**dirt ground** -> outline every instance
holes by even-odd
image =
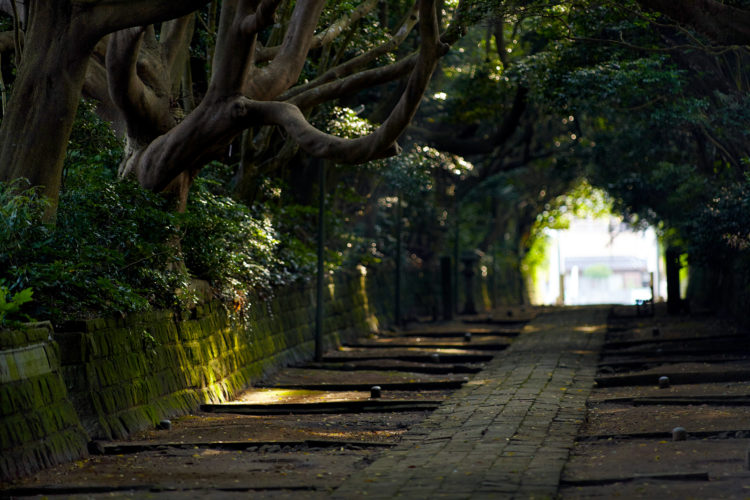
[[[364,467],[397,442],[408,429],[425,418],[430,411],[402,411],[396,412],[258,416],[201,412],[173,419],[168,430],[151,429],[131,436],[125,441],[99,443],[101,455],[93,455],[88,459],[51,468],[13,484],[0,494],[0,498],[187,498],[246,498],[250,492],[254,498],[324,498],[354,471]],[[441,402],[452,390],[384,391],[381,398],[373,400],[369,391],[304,390],[277,388],[253,388],[239,395],[233,404],[309,404],[342,401],[390,401]],[[446,376],[383,372],[379,378],[373,371],[339,373],[347,382],[364,384],[396,381],[445,380]],[[305,381],[325,384],[334,381],[332,372],[321,369],[317,378],[312,370],[304,370]],[[300,369],[289,369],[268,380],[287,378],[299,373]]]
[[[170,492],[195,497],[246,498],[248,493],[296,498],[304,492],[304,498],[314,498],[319,494],[324,496],[354,471],[369,464],[376,456],[398,441],[407,429],[424,418],[428,412],[400,412],[363,414],[254,416],[199,413],[174,419],[170,430],[151,430],[132,436],[128,441],[104,443],[108,454],[49,469],[13,485],[15,493],[51,498],[170,497]]]
[[[668,317],[658,311],[655,318],[612,319],[601,361],[604,375],[653,375],[653,384],[647,385],[596,388],[589,399],[587,417],[562,477],[560,498],[620,498],[699,499],[750,498],[750,471],[747,466],[750,449],[750,379],[710,383],[712,374],[735,372],[740,374],[749,369],[748,336],[735,326],[711,317]],[[666,373],[689,374],[709,382],[674,385],[662,388],[658,387],[658,377]],[[687,440],[673,441],[673,429],[683,427],[687,434]],[[612,363],[630,359],[632,369],[612,369]],[[726,336],[738,336],[722,348]],[[641,364],[638,359],[651,361]]]
[[[741,329],[709,316],[669,318],[659,309],[655,317],[634,317],[634,308],[620,308],[620,318],[612,319],[600,363],[601,377],[647,375],[647,384],[595,388],[588,402],[588,413],[561,479],[560,498],[642,498],[677,499],[750,498],[750,472],[747,461],[750,448],[750,377],[742,375],[750,369],[750,337]],[[78,462],[55,467],[0,490],[0,497],[75,498],[220,498],[326,498],[351,473],[369,464],[401,439],[408,429],[426,417],[429,411],[259,416],[201,412],[172,420],[170,430],[148,430],[119,443],[100,443],[102,454]],[[295,368],[280,372],[265,382],[282,386],[286,382],[370,384],[461,380],[470,374],[418,374],[406,372],[338,371]],[[371,400],[369,391],[268,387],[251,389],[237,397],[236,404],[361,402]],[[384,391],[382,401],[440,402],[452,391],[418,389],[406,391]],[[658,377],[665,373],[688,373],[699,381],[658,388]],[[480,335],[505,326],[482,327],[472,324],[460,330]],[[713,381],[703,375],[737,373],[736,380]],[[684,427],[688,439],[673,442],[673,428]],[[426,329],[443,338],[452,328]],[[414,362],[390,360],[387,365]]]

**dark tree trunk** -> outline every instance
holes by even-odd
[[[26,37],[26,49],[13,89],[13,93],[0,129],[0,179],[5,181],[22,177],[30,180],[32,186],[43,186],[43,193],[53,202],[47,215],[52,216],[56,207],[64,157],[84,81],[89,56],[97,40],[88,39],[74,17],[70,3],[63,1],[37,2]]]
[[[47,215],[50,220],[54,217],[58,198],[64,157],[86,75],[87,66],[96,44],[105,34],[135,25],[150,24],[186,14],[208,0],[185,0],[179,3],[168,0],[117,0],[78,2],[70,0],[31,0],[29,4],[30,20],[24,42],[24,51],[13,90],[0,130],[0,180],[5,181],[25,177],[34,186],[42,186],[42,193],[52,201]]]

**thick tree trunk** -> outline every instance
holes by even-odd
[[[43,193],[53,202],[47,214],[52,215],[56,207],[64,157],[84,81],[88,60],[96,40],[87,39],[77,27],[69,2],[38,2],[26,36],[26,49],[13,89],[13,93],[0,128],[0,181],[27,177],[33,186],[43,186]],[[46,50],[31,50],[41,46]]]
[[[136,25],[149,24],[187,14],[208,0],[184,0],[180,3],[169,0],[91,0],[85,2],[67,0],[33,0],[29,2],[31,15],[24,45],[25,49],[14,86],[12,97],[0,128],[0,181],[26,177],[33,186],[42,186],[42,191],[52,202],[47,214],[49,219],[54,216],[58,198],[64,157],[84,82],[89,59],[98,40],[108,33]]]

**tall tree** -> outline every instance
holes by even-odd
[[[52,200],[54,209],[58,195],[65,152],[84,81],[88,63],[95,45],[106,34],[132,26],[145,25],[168,20],[191,12],[208,0],[188,0],[177,2],[166,0],[28,0],[30,17],[25,35],[24,50],[13,89],[13,93],[0,128],[0,180],[28,178],[32,185],[43,186],[43,193]]]
[[[163,189],[174,179],[184,173],[194,174],[246,128],[273,125],[283,128],[286,134],[312,156],[348,163],[358,163],[395,153],[398,148],[395,141],[410,121],[417,108],[438,59],[447,48],[439,39],[435,3],[430,0],[420,0],[418,9],[420,44],[419,52],[399,66],[399,74],[408,73],[409,79],[401,98],[387,119],[368,136],[355,139],[346,139],[324,133],[310,124],[301,110],[342,94],[342,81],[318,84],[283,101],[277,99],[297,82],[312,45],[323,42],[314,36],[324,1],[297,2],[291,15],[283,42],[278,46],[261,51],[273,56],[266,65],[256,65],[258,33],[274,24],[273,10],[277,7],[278,1],[261,2],[255,10],[238,1],[225,1],[222,6],[216,50],[208,91],[198,106],[173,128],[132,152],[122,173],[135,175],[144,187],[157,190]],[[135,40],[144,35],[135,30],[114,34],[108,49],[108,61],[121,53],[134,54]],[[139,112],[140,94],[136,92],[116,93],[127,96],[128,103]],[[394,78],[387,68],[376,68],[375,80]],[[350,72],[351,77],[346,83],[362,89],[361,74]],[[110,64],[110,74],[118,69],[118,64]],[[372,75],[363,85],[372,85]],[[375,2],[367,2],[363,5],[375,6]],[[131,62],[131,76],[136,68]],[[120,42],[125,51],[114,45]]]
[[[170,187],[184,199],[189,183],[202,166],[222,153],[243,130],[271,125],[280,127],[289,138],[313,156],[354,164],[398,152],[396,141],[413,116],[439,57],[447,51],[447,44],[440,40],[435,1],[419,0],[408,18],[388,40],[364,53],[340,62],[315,80],[290,91],[298,81],[311,49],[327,46],[342,33],[351,33],[356,22],[378,5],[376,0],[365,0],[357,8],[316,33],[325,1],[282,2],[290,16],[278,22],[276,12],[282,0],[227,0],[222,2],[208,89],[196,107],[179,108],[174,103],[189,89],[184,80],[187,54],[195,19],[191,12],[208,0],[194,0],[175,6],[173,2],[67,1],[50,4],[32,1],[25,53],[14,88],[14,97],[0,129],[0,181],[25,176],[54,201],[57,196],[65,147],[81,90],[85,81],[87,93],[100,99],[112,118],[127,132],[128,148],[121,174],[134,176],[146,189],[161,190]],[[306,116],[311,108],[338,96],[406,76],[404,91],[387,119],[368,136],[349,140],[330,135],[311,125]],[[418,20],[419,28],[419,49],[401,60],[382,67],[373,67],[371,63],[401,45]],[[259,42],[259,34],[277,30],[283,33],[275,45],[272,37]],[[162,21],[159,33],[151,24]]]

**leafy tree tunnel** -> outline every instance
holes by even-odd
[[[225,0],[182,2],[60,2],[0,1],[3,13],[0,38],[2,117],[0,129],[0,292],[7,303],[28,288],[35,296],[16,316],[63,318],[189,304],[196,278],[209,283],[210,293],[238,301],[249,288],[272,288],[313,276],[320,168],[325,165],[326,261],[329,270],[403,261],[414,301],[408,313],[437,315],[441,257],[451,257],[455,282],[464,252],[478,250],[492,271],[491,302],[527,303],[529,272],[538,258],[544,228],[560,225],[559,213],[584,207],[593,187],[605,191],[628,223],[657,227],[662,246],[686,255],[691,269],[690,301],[740,314],[750,305],[750,227],[745,216],[750,200],[747,123],[750,118],[747,20],[750,3],[740,0],[523,2],[488,0],[306,2]]]

